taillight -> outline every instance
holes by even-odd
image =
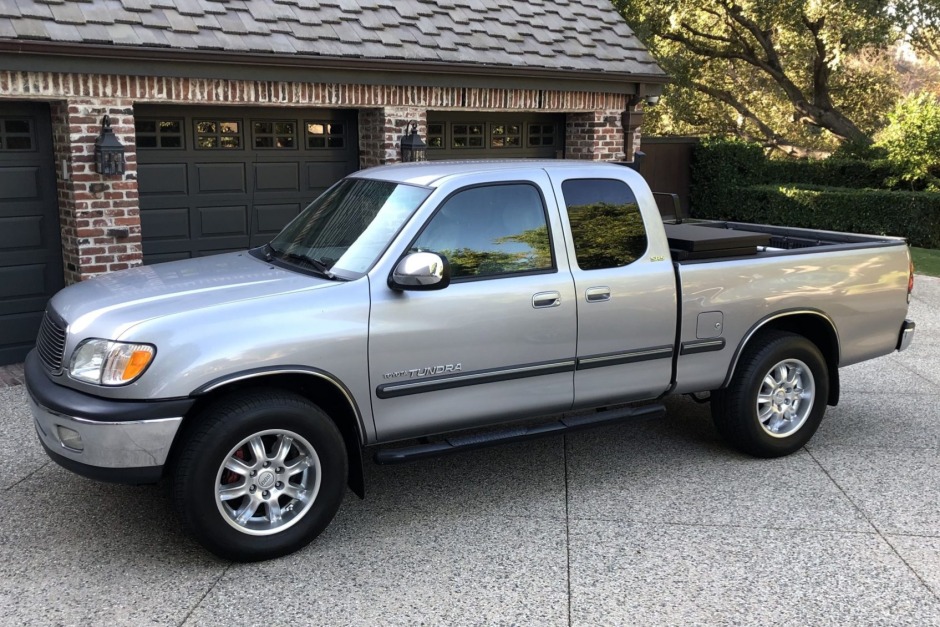
[[[914,260],[910,259],[909,264],[909,280],[908,285],[907,296],[908,304],[910,301],[911,295],[914,285],[914,266],[913,261]]]

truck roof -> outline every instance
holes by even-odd
[[[353,177],[376,179],[432,187],[441,179],[453,175],[515,170],[548,170],[602,168],[623,168],[624,165],[606,162],[566,160],[534,159],[501,159],[499,160],[471,160],[435,161],[377,166],[360,171],[352,175]]]

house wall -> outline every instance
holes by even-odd
[[[395,162],[399,157],[399,142],[412,122],[417,122],[420,135],[426,137],[427,110],[458,110],[566,112],[566,158],[603,161],[624,159],[624,134],[620,115],[627,105],[627,95],[579,91],[341,84],[331,83],[257,81],[9,71],[0,71],[0,99],[39,100],[51,102],[65,273],[69,283],[142,263],[133,109],[138,103],[251,105],[255,106],[358,108],[360,165],[366,167]],[[126,173],[119,177],[102,177],[94,168],[94,147],[104,114],[110,115],[114,132],[126,148]]]

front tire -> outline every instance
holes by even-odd
[[[314,404],[302,397],[288,392],[269,390],[255,390],[224,398],[195,418],[196,425],[185,437],[175,466],[172,487],[175,505],[184,526],[205,548],[222,558],[238,561],[256,561],[278,557],[300,549],[320,534],[333,518],[342,500],[346,482],[348,464],[343,439],[332,420]]]
[[[746,347],[729,386],[712,394],[712,416],[719,433],[736,448],[751,455],[767,458],[788,455],[798,450],[808,442],[818,428],[826,410],[829,388],[829,376],[827,364],[818,347],[803,336],[781,331],[767,331],[756,338]]]

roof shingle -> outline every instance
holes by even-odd
[[[365,58],[556,69],[625,74],[659,74],[663,73],[608,0],[273,0],[65,0],[0,0],[0,38],[51,41],[189,50],[223,49],[256,53],[331,57],[350,56]]]

